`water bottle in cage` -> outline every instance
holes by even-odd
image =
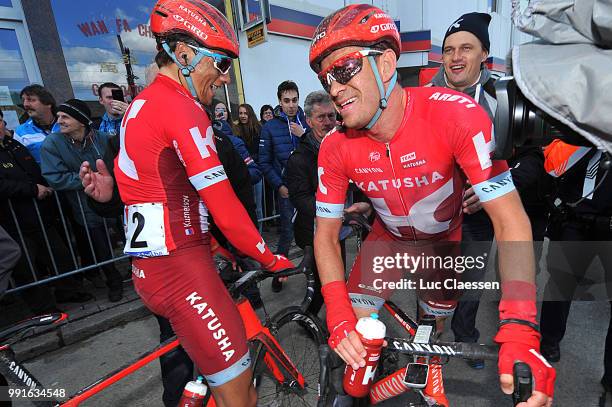
[[[181,398],[178,405],[180,407],[203,407],[203,402],[205,397],[207,393],[207,386],[203,382],[203,376],[198,376],[196,381],[191,381],[187,383],[185,387]]]

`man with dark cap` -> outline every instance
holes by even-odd
[[[490,14],[473,12],[463,15],[451,24],[445,34],[442,47],[442,65],[430,85],[451,88],[469,95],[481,105],[493,121],[497,105],[494,84],[496,79],[485,65],[490,49],[488,28],[491,18]],[[515,156],[508,162],[516,187],[531,223],[534,242],[543,240],[546,215],[538,191],[545,176],[543,166],[543,155],[538,147],[520,147],[515,152]],[[462,242],[466,242],[463,253],[466,256],[477,256],[490,250],[494,236],[492,224],[471,187],[465,191],[463,207]],[[466,294],[458,304],[452,319],[452,328],[457,342],[477,342],[480,335],[475,323],[480,297],[480,292],[471,292]],[[480,281],[485,270],[475,268],[466,271],[465,279]],[[468,360],[469,365],[476,369],[484,368],[484,360]],[[541,245],[536,246],[536,262],[539,257]]]
[[[41,151],[41,163],[42,173],[51,187],[58,191],[64,191],[73,211],[75,221],[87,230],[95,261],[100,262],[110,259],[112,255],[106,236],[104,219],[91,210],[87,202],[79,176],[80,165],[84,161],[89,161],[94,166],[97,159],[103,159],[109,146],[109,135],[98,131],[91,128],[90,110],[85,102],[77,99],[70,99],[58,107],[57,120],[60,127],[60,132],[53,133],[47,137],[43,143]],[[108,296],[110,301],[116,302],[122,299],[122,279],[114,264],[110,263],[101,267],[106,277],[106,284],[109,289]],[[107,167],[112,168],[112,162],[106,162]]]

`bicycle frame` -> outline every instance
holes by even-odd
[[[276,380],[280,383],[285,383],[291,385],[298,385],[302,390],[305,386],[305,380],[303,376],[297,369],[280,345],[272,335],[269,329],[262,324],[248,300],[242,299],[236,304],[246,329],[246,336],[249,341],[260,341],[268,351],[264,357],[264,361]],[[119,368],[93,383],[81,389],[69,397],[66,401],[62,402],[55,400],[31,401],[35,406],[52,406],[75,407],[129,375],[135,372],[157,358],[179,347],[179,340],[173,337],[158,346],[154,349],[141,355],[132,362]],[[15,355],[9,345],[2,345],[0,349],[0,373],[14,382],[19,383],[24,387],[43,389],[44,387],[31,372],[15,359]],[[211,407],[215,405],[212,397],[207,405]]]
[[[81,389],[69,397],[66,401],[62,402],[55,400],[31,401],[35,406],[53,406],[74,407],[122,379],[138,370],[152,361],[180,346],[178,340],[174,337],[161,344],[154,349],[141,355],[132,362],[119,368],[93,383]],[[15,359],[15,355],[9,345],[5,345],[0,348],[0,373],[14,382],[22,384],[24,387],[44,389],[44,387],[26,368]]]
[[[403,381],[405,367],[401,367],[400,369],[380,379],[371,386],[369,393],[370,399],[374,404],[400,395],[409,390],[414,390],[404,384]],[[433,393],[445,400],[442,370],[440,364],[434,363],[429,363],[429,375],[426,388],[422,390],[417,390],[424,402],[430,405],[436,404],[437,400],[429,397],[428,393]],[[419,325],[394,303],[392,301],[386,300],[383,306],[396,321],[401,325],[411,338],[415,336]],[[422,361],[430,362],[423,356]]]
[[[302,390],[305,386],[305,380],[303,376],[297,369],[293,363],[286,354],[280,345],[272,335],[269,329],[262,324],[248,300],[243,299],[237,303],[237,307],[243,320],[245,325],[246,334],[248,341],[258,341],[262,343],[268,351],[264,356],[265,363],[275,378],[280,383],[286,383],[287,378],[291,380],[290,385],[297,383]],[[288,373],[289,377],[287,377],[283,374],[283,370]]]
[[[265,363],[279,383],[286,384],[304,389],[305,385],[305,379],[273,336],[268,328],[264,326],[248,301],[244,298],[236,299],[236,304],[246,329],[247,340],[261,342],[268,352],[264,356]],[[175,349],[180,345],[178,339],[174,336],[150,351],[142,354],[131,362],[111,372],[102,378],[90,384],[71,395],[63,403],[56,400],[45,400],[31,401],[34,405],[47,407],[52,406],[75,407],[118,381],[135,372],[152,361]],[[44,389],[43,385],[20,363],[15,359],[15,355],[9,344],[0,345],[0,374],[25,387],[31,388]],[[40,326],[63,323],[69,317],[65,314],[53,314],[32,318],[22,322],[5,331],[3,337],[7,338],[25,329]],[[312,299],[314,279],[308,265],[312,260],[312,249],[305,252],[304,261],[297,268],[274,274],[281,276],[287,276],[303,273],[307,275],[308,288],[301,307],[306,308]],[[251,284],[255,283],[271,276],[270,272],[254,271],[243,274],[241,279],[228,288],[233,297],[237,297]],[[210,397],[206,405],[210,407],[215,406],[214,399]]]

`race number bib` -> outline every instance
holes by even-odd
[[[124,223],[126,235],[126,242],[124,253],[132,256],[141,257],[153,257],[167,255],[169,254],[166,244],[165,238],[164,213],[164,207],[162,203],[143,203],[130,205],[125,208],[125,214]]]

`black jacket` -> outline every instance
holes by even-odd
[[[298,146],[289,157],[287,163],[285,170],[285,182],[289,192],[289,197],[291,202],[297,210],[297,215],[294,222],[294,233],[296,244],[302,248],[313,243],[314,225],[316,212],[315,207],[315,197],[318,185],[317,166],[318,155],[320,144],[309,129],[301,138]]]
[[[8,202],[9,198],[23,233],[40,231],[40,226],[34,202],[38,192],[37,184],[48,185],[42,176],[40,168],[27,148],[17,141],[6,136],[0,144],[0,223],[15,239],[17,231]],[[55,197],[52,196],[44,200],[38,202],[41,217],[46,227],[53,224],[57,216]]]
[[[235,149],[230,139],[221,132],[213,127],[215,144],[217,148],[217,152],[221,163],[225,169],[229,181],[237,197],[245,208],[251,219],[256,226],[257,222],[256,207],[248,169],[241,156]],[[113,197],[109,203],[99,203],[88,197],[88,202],[94,212],[101,216],[108,217],[116,217],[122,215],[123,205],[115,182]],[[227,247],[227,240],[215,225],[213,217],[209,215],[210,227],[211,232],[220,244]],[[119,149],[119,137],[112,137],[109,141],[109,153],[113,157],[104,157],[113,160]]]
[[[523,205],[528,215],[533,216],[538,214],[543,215],[547,213],[549,207],[548,202],[552,193],[552,185],[544,168],[544,156],[541,147],[537,146],[522,146],[516,148],[515,153],[508,162],[511,172],[513,181],[521,199]]]
[[[248,169],[243,159],[237,151],[229,138],[218,130],[214,129],[214,137],[219,159],[225,170],[229,181],[236,195],[246,210],[254,225],[257,225],[257,218],[255,201],[251,182]],[[210,226],[210,230],[213,235],[222,246],[227,247],[227,240],[216,226],[213,218],[209,215]]]

